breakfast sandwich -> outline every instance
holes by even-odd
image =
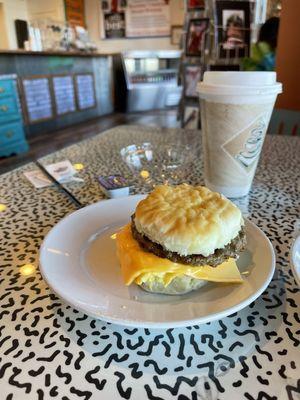
[[[117,250],[125,285],[135,283],[150,292],[169,294],[183,294],[199,288],[209,282],[239,283],[243,282],[236,263],[239,253],[244,250],[246,242],[244,223],[241,212],[233,203],[222,195],[202,186],[195,187],[185,184],[175,186],[159,185],[143,200],[139,202],[129,224],[122,228],[117,234]]]

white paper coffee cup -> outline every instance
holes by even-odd
[[[204,73],[203,81],[197,85],[200,99],[203,148],[204,153],[205,183],[211,190],[222,192],[225,196],[233,198],[245,196],[249,193],[265,136],[277,95],[282,92],[282,85],[276,81],[276,72],[220,72],[210,71]]]

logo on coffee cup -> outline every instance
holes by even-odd
[[[260,120],[257,127],[256,127],[250,131],[250,137],[246,141],[244,145],[244,149],[238,153],[234,158],[239,161],[243,167],[248,168],[255,162],[260,153],[261,148],[263,143],[264,135],[265,130],[266,126],[263,120]]]
[[[240,132],[228,141],[222,146],[223,148],[230,157],[234,159],[234,161],[248,173],[255,167],[263,144],[265,132],[267,127],[266,119],[265,116],[260,116],[249,126],[245,129]]]

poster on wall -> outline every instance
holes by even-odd
[[[123,1],[117,0],[101,0],[102,21],[101,32],[101,37],[106,39],[110,39],[125,38],[126,31],[125,30],[126,19],[125,18],[125,8],[127,5],[127,1],[121,0]]]
[[[170,13],[169,0],[101,0],[101,10],[102,16],[101,37],[107,39],[120,38],[157,37],[170,36]]]
[[[105,38],[109,39],[112,38],[124,38],[125,36],[125,13],[123,12],[106,12],[108,13],[104,13],[104,24]]]
[[[65,0],[65,13],[67,22],[72,26],[78,26],[85,27],[85,21],[84,4],[84,0]]]
[[[168,0],[128,0],[126,10],[126,37],[149,37],[170,36],[170,10]]]

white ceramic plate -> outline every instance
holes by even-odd
[[[123,284],[116,252],[114,233],[122,226],[128,222],[137,204],[144,196],[139,195],[111,200],[102,201],[79,210],[62,219],[47,235],[42,245],[40,253],[40,267],[42,275],[52,289],[69,304],[91,316],[122,325],[141,327],[164,328],[187,326],[204,323],[225,317],[245,307],[258,297],[268,285],[274,273],[275,259],[273,248],[264,233],[250,221],[246,221],[247,249],[237,262],[241,272],[250,272],[244,278],[244,284],[225,284],[209,283],[203,289],[181,296],[172,296],[147,293],[134,284],[128,287]]]
[[[300,236],[298,236],[293,243],[292,247],[291,248],[291,261],[292,271],[296,281],[299,287],[300,287]]]

